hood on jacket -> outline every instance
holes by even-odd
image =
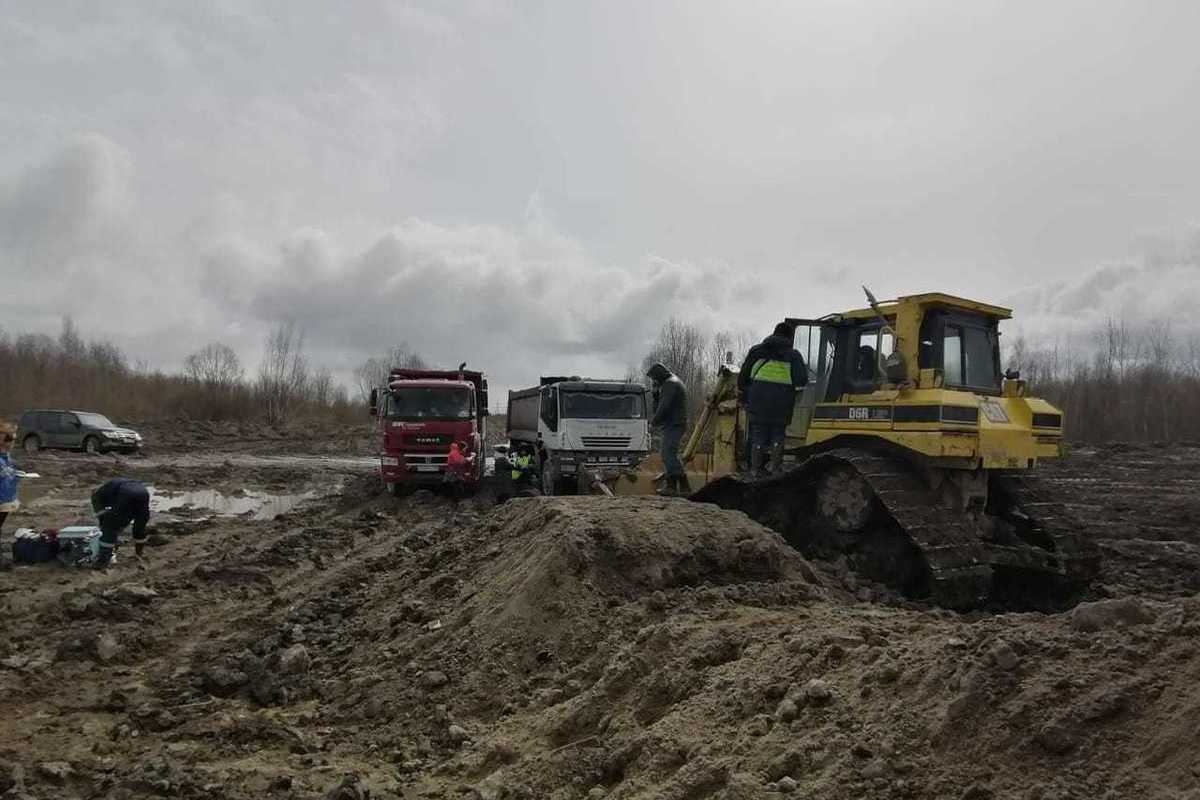
[[[665,365],[660,362],[656,362],[646,371],[646,375],[657,383],[663,383],[671,377],[672,373]]]
[[[793,344],[791,339],[781,335],[773,334],[762,340],[762,345],[776,355],[782,356],[790,353],[793,348]]]

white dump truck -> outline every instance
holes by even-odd
[[[543,494],[588,493],[599,484],[609,485],[623,476],[632,477],[650,449],[647,392],[641,384],[615,380],[586,379],[575,377],[543,377],[539,386],[509,392],[507,425],[510,447],[531,444],[537,453]]]

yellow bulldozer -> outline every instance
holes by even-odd
[[[767,475],[747,475],[745,445],[748,420],[733,368],[725,366],[682,455],[694,478],[705,479],[691,499],[743,511],[777,531],[803,551],[818,556],[845,555],[861,573],[951,608],[973,608],[995,603],[1054,608],[1078,594],[1097,572],[1098,552],[1071,521],[1065,507],[1042,490],[1034,473],[1039,460],[1063,456],[1063,415],[1050,403],[1030,395],[1018,372],[1001,370],[999,323],[1012,317],[1009,309],[939,293],[917,294],[879,303],[865,288],[869,307],[812,319],[787,319],[796,331],[794,342],[809,368],[809,383],[798,395],[781,468]],[[712,454],[699,458],[696,448],[711,428]]]

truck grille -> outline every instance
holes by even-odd
[[[583,446],[588,449],[628,449],[632,437],[627,436],[581,436]]]
[[[404,435],[404,443],[412,445],[421,446],[449,445],[453,440],[452,435],[447,433],[410,433]]]

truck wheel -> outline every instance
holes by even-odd
[[[83,443],[83,451],[89,454],[96,455],[101,454],[101,444],[99,439],[94,436],[88,436]]]
[[[30,435],[25,438],[22,443],[23,450],[27,453],[37,453],[41,448],[41,440],[35,435]]]
[[[388,493],[393,497],[398,498],[406,497],[412,493],[413,489],[412,484],[406,482],[386,483]]]

